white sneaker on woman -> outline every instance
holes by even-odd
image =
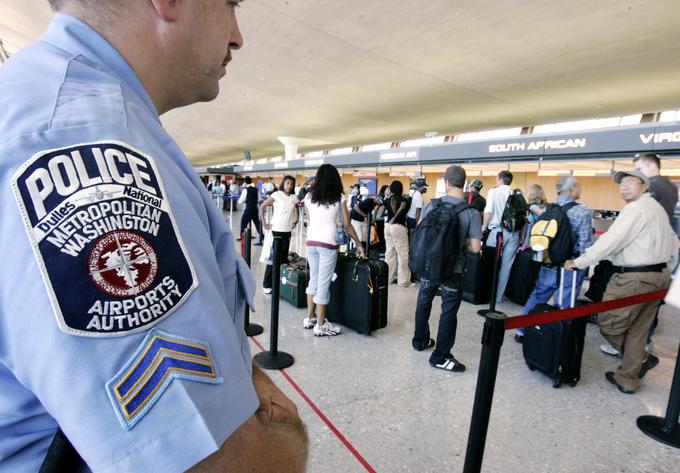
[[[313,332],[315,336],[333,336],[337,335],[341,333],[341,329],[333,325],[327,320],[322,326],[317,323],[314,327]]]
[[[306,329],[313,329],[317,322],[317,318],[315,317],[305,317],[303,320],[303,327]]]

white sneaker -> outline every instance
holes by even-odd
[[[310,318],[306,316],[303,320],[303,327],[306,329],[313,329],[317,322],[317,318],[315,317]]]
[[[607,355],[619,357],[621,355],[619,351],[609,344],[603,344],[600,346],[600,350]]]
[[[263,293],[266,294],[271,294],[272,290],[271,288],[263,288]]]
[[[314,327],[313,332],[315,336],[333,336],[337,335],[341,333],[341,328],[334,326],[327,320],[323,325],[316,324]]]

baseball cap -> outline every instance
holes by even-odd
[[[638,178],[645,184],[649,186],[650,182],[649,178],[645,174],[638,170],[633,170],[629,171],[620,171],[615,174],[613,179],[618,185],[624,177],[629,176],[633,176]]]
[[[415,189],[425,188],[429,188],[424,178],[421,178],[417,179],[414,185],[415,185]]]
[[[470,183],[470,187],[474,187],[480,190],[483,188],[483,184],[480,180],[476,179]]]
[[[456,187],[463,188],[465,184],[466,178],[466,172],[461,166],[453,165],[447,168],[444,174],[444,179],[448,181]]]

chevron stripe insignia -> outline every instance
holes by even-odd
[[[152,330],[145,338],[142,344],[128,362],[106,385],[106,390],[124,430],[129,430],[144,417],[175,379],[183,379],[214,384],[224,381],[218,375],[208,343],[184,338],[169,334],[159,330]]]

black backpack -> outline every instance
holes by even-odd
[[[518,190],[514,190],[508,197],[504,211],[501,220],[502,227],[506,230],[513,233],[521,230],[526,223],[528,206],[524,197]]]
[[[561,265],[574,255],[574,244],[571,225],[566,212],[578,204],[574,201],[563,206],[558,204],[549,204],[546,209],[537,219],[531,228],[530,245],[534,251],[547,250],[544,256],[544,263],[551,265]]]
[[[437,283],[451,279],[454,274],[454,268],[458,257],[463,249],[459,236],[459,213],[470,207],[465,201],[456,205],[444,202],[440,199],[433,199],[431,209],[416,229],[411,240],[411,247],[409,257],[409,269],[421,278]]]

